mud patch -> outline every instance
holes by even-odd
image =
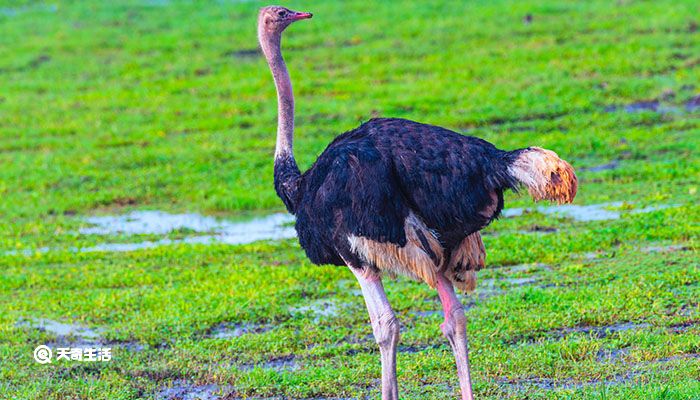
[[[620,219],[623,215],[632,214],[639,214],[662,210],[680,206],[677,204],[664,204],[644,207],[642,208],[625,210],[621,209],[627,203],[621,202],[610,202],[590,205],[570,205],[541,206],[533,208],[514,208],[503,210],[502,216],[507,217],[514,217],[535,211],[547,215],[558,215],[578,221],[583,222],[613,220]]]
[[[163,400],[210,400],[221,399],[233,393],[235,389],[231,386],[220,386],[215,384],[197,385],[183,380],[179,380],[172,383],[169,387],[161,389],[156,395],[156,399]]]

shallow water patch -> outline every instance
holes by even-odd
[[[322,319],[326,319],[335,317],[338,315],[339,311],[338,305],[334,299],[317,299],[305,305],[293,307],[289,307],[289,311],[293,314],[297,314],[308,315],[312,317],[314,322],[317,323]]]
[[[626,371],[599,379],[588,380],[584,381],[578,381],[571,378],[565,378],[557,379],[541,377],[529,377],[520,379],[504,378],[498,378],[497,380],[500,384],[518,392],[529,391],[534,387],[545,390],[566,389],[578,389],[595,386],[608,386],[623,385],[633,381],[640,376],[647,372],[641,368],[657,365],[663,365],[677,360],[690,359],[696,359],[700,358],[700,354],[684,354],[651,361],[631,364],[631,369]]]
[[[36,5],[31,5],[15,7],[0,7],[0,17],[16,17],[26,13],[39,12],[56,13],[58,10],[58,6],[54,4],[34,4]]]
[[[625,210],[621,209],[625,204],[624,202],[609,202],[600,204],[584,205],[576,205],[570,204],[566,205],[540,206],[533,208],[512,208],[503,210],[502,215],[505,217],[515,217],[531,212],[538,212],[547,215],[558,215],[578,221],[584,222],[614,220],[619,219],[626,214],[639,214],[662,210],[680,206],[677,204],[666,204],[647,206],[642,208]]]
[[[512,278],[499,278],[485,279],[480,281],[482,286],[486,289],[499,287],[504,284],[512,286],[523,286],[531,284],[537,282],[542,278],[535,276],[530,277]]]
[[[550,334],[562,337],[572,333],[579,333],[590,334],[598,338],[604,338],[608,336],[612,333],[616,333],[620,332],[645,329],[651,327],[651,324],[647,323],[642,323],[624,322],[622,323],[599,326],[580,326],[562,329],[554,331],[550,331]]]
[[[661,114],[680,114],[684,112],[680,107],[670,104],[663,103],[657,99],[652,100],[643,100],[634,102],[624,105],[612,105],[605,108],[605,112],[614,112],[623,111],[630,114],[645,112],[653,112]]]
[[[619,168],[619,162],[618,160],[614,160],[612,161],[607,163],[596,165],[595,166],[578,168],[577,170],[579,171],[588,172],[598,172],[612,170]]]
[[[277,371],[277,372],[292,371],[298,370],[300,367],[296,360],[296,355],[289,355],[282,357],[275,358],[259,363],[245,363],[238,366],[240,370],[245,371],[250,371],[256,368],[259,368]]]
[[[550,271],[553,269],[548,265],[540,263],[535,263],[533,264],[519,264],[494,268],[493,270],[506,274],[523,273],[528,273],[540,271]]]
[[[245,244],[263,240],[281,240],[295,237],[296,233],[294,228],[291,224],[294,220],[293,216],[283,213],[278,213],[243,221],[232,221],[193,213],[181,214],[172,214],[160,211],[135,211],[128,214],[116,216],[96,216],[83,218],[90,226],[79,229],[79,233],[85,235],[138,235],[142,234],[163,235],[174,233],[184,235],[184,237],[175,239],[168,238],[130,243],[105,243],[83,248],[71,248],[72,251],[83,252],[98,252],[102,251],[123,252],[177,244]]]
[[[59,342],[68,342],[88,345],[101,343],[101,339],[102,329],[98,328],[93,329],[82,325],[60,322],[43,318],[30,318],[26,319],[22,318],[16,323],[15,327],[34,329],[55,335]]]
[[[215,400],[227,397],[234,392],[234,388],[228,385],[224,386],[213,384],[197,385],[193,383],[182,380],[177,380],[167,387],[163,388],[156,393],[156,399],[163,400]]]
[[[596,361],[602,363],[611,363],[622,362],[626,356],[630,353],[630,348],[626,348],[620,349],[614,348],[616,349],[602,349],[597,352],[596,357]]]
[[[688,100],[685,104],[686,109],[688,112],[692,112],[698,110],[700,110],[700,95],[697,95]]]
[[[628,331],[642,330],[653,326],[648,323],[642,323],[624,322],[622,323],[598,326],[585,325],[581,326],[561,328],[542,332],[534,332],[530,334],[516,337],[509,342],[514,343],[523,342],[534,343],[537,339],[554,340],[564,339],[570,335],[578,333],[587,335],[599,339],[603,339],[613,334]]]
[[[435,316],[438,316],[443,317],[444,315],[443,311],[439,310],[426,310],[422,311],[412,311],[408,314],[414,317],[427,318]]]
[[[666,246],[651,246],[643,247],[639,250],[646,253],[668,253],[680,251],[686,251],[690,250],[690,247],[682,245],[668,245]]]
[[[105,331],[101,328],[91,328],[81,325],[61,322],[43,318],[22,318],[14,326],[26,329],[34,329],[57,336],[55,339],[43,344],[53,347],[71,346],[76,347],[107,346],[135,352],[144,350],[145,346],[139,342],[131,341],[108,341],[102,336]]]
[[[212,328],[207,337],[221,339],[226,339],[239,337],[251,333],[263,333],[272,329],[271,327],[257,324],[249,324],[251,323],[243,324],[242,323],[234,324],[224,322]]]

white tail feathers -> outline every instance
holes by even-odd
[[[554,201],[560,204],[572,202],[577,192],[578,180],[571,165],[560,158],[555,152],[537,147],[531,147],[521,151],[508,169],[509,173],[525,186],[535,201],[544,199]]]

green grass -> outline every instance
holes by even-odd
[[[229,246],[178,245],[128,253],[74,253],[65,249],[104,243],[105,237],[76,234],[86,215],[124,213],[138,209],[197,212],[226,217],[283,209],[272,188],[272,159],[276,118],[274,88],[264,60],[256,54],[255,18],[260,2],[70,1],[47,3],[0,0],[0,371],[0,398],[150,399],[173,383],[216,384],[240,397],[379,397],[379,356],[352,274],[344,268],[311,265],[295,241]],[[314,12],[314,18],[289,28],[283,46],[297,94],[297,161],[306,169],[334,136],[373,116],[406,117],[482,137],[505,149],[537,145],[555,150],[580,170],[579,205],[623,200],[630,209],[667,204],[678,206],[650,213],[626,214],[619,220],[582,222],[534,213],[498,220],[484,232],[490,267],[480,273],[477,292],[466,297],[473,377],[478,398],[549,399],[700,399],[700,267],[697,260],[700,111],[686,111],[683,104],[700,93],[700,21],[695,1],[548,2],[544,1],[352,2],[290,2],[290,7]],[[451,352],[439,329],[440,315],[414,313],[439,309],[436,294],[427,286],[402,279],[386,282],[387,293],[403,325],[398,370],[402,398],[456,398],[458,385]],[[43,318],[101,328],[114,349],[112,362],[35,364],[31,354],[37,345],[58,340],[50,334],[17,324],[26,318]],[[679,112],[607,112],[605,107],[658,98]],[[257,328],[237,338],[216,338],[209,334],[223,323]],[[338,308],[334,316],[296,310],[323,301]],[[583,169],[619,160],[617,169],[592,172]],[[507,207],[527,206],[530,199],[508,195]],[[663,253],[639,250],[672,244],[683,248]],[[264,368],[269,360],[284,360],[294,368]],[[534,225],[558,228],[555,233],[529,234]],[[533,268],[512,270],[507,266],[531,262]],[[508,278],[536,278],[519,286]],[[110,241],[134,242],[135,238],[121,236]],[[526,13],[534,16],[531,24],[522,23]]]

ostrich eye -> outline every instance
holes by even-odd
[[[287,12],[283,10],[279,11],[278,12],[278,16],[283,17],[287,14]]]

